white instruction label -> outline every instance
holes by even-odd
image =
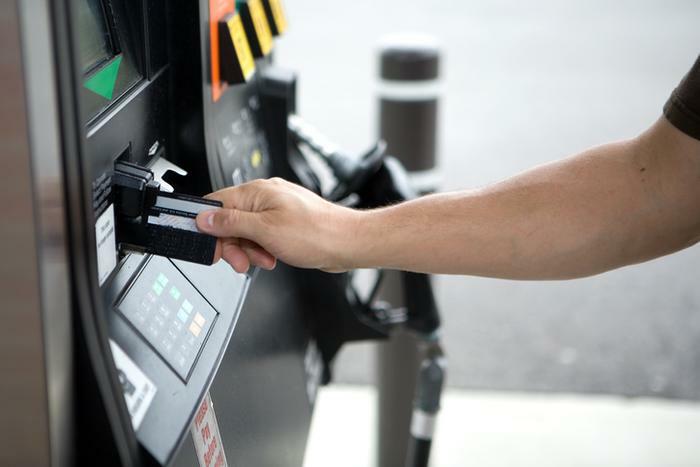
[[[157,387],[153,383],[118,345],[110,339],[110,345],[121,385],[123,390],[124,396],[134,430],[138,429],[157,391]]]
[[[98,271],[99,285],[101,286],[115,267],[117,263],[115,227],[114,205],[110,204],[108,208],[103,212],[97,220],[95,226]]]
[[[191,427],[191,433],[197,455],[199,461],[200,467],[226,467],[228,466],[212,402],[208,391],[198,409]]]

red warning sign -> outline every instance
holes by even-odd
[[[209,393],[207,393],[198,410],[191,428],[191,433],[199,462],[201,467],[228,467],[224,449],[218,427],[213,405]]]

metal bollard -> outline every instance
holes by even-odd
[[[382,41],[380,49],[379,114],[379,137],[387,142],[387,152],[401,161],[408,171],[414,189],[422,195],[437,190],[440,181],[436,166],[437,121],[439,89],[438,85],[440,52],[436,41],[428,36],[389,36]],[[406,331],[398,331],[388,342],[379,344],[377,351],[378,411],[378,442],[377,465],[383,467],[404,467],[410,438],[410,428],[414,391],[421,358],[416,337]],[[388,271],[379,297],[396,306],[405,306],[400,274],[394,271]]]

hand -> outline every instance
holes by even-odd
[[[279,178],[273,178],[268,180],[256,180],[234,187],[224,189],[211,194],[206,198],[218,200],[224,204],[223,208],[200,213],[197,218],[197,226],[203,232],[219,237],[220,246],[216,251],[238,272],[246,272],[251,264],[267,269],[274,268],[277,258],[293,266],[336,271],[347,269],[341,258],[347,255],[349,246],[348,241],[353,235],[354,219],[359,212],[330,203],[308,190]]]

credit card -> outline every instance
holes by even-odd
[[[158,195],[153,206],[149,210],[147,222],[150,224],[195,232],[199,232],[196,226],[196,216],[201,212],[223,206],[221,202],[184,194],[160,192]]]
[[[184,194],[160,192],[157,196],[154,204],[146,209],[146,221],[125,223],[122,229],[122,242],[141,251],[148,253],[166,257],[204,264],[212,264],[217,242],[216,237],[199,232],[196,226],[196,217],[199,212],[219,208],[223,206],[221,202]]]
[[[152,213],[161,213],[184,217],[195,218],[200,212],[223,206],[221,202],[185,194],[175,193],[160,192],[157,197],[155,203],[150,209]]]

